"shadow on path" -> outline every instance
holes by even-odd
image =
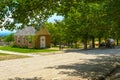
[[[106,77],[109,80],[120,80],[120,67],[117,66],[120,66],[120,56],[115,56],[118,54],[120,54],[120,49],[116,48],[118,49],[104,49],[100,50],[102,49],[86,50],[65,50],[65,53],[74,53],[74,52],[76,53],[91,54],[97,55],[102,54],[106,54],[111,56],[99,56],[95,59],[86,59],[88,60],[83,59],[79,59],[80,62],[75,63],[73,64],[65,65],[61,65],[49,67],[46,67],[46,69],[54,69],[58,70],[56,69],[62,70],[57,74],[61,74],[65,75],[64,74],[68,76],[74,76],[78,77],[87,78],[89,80],[106,80]],[[21,78],[15,79],[8,79],[11,80],[29,80],[27,79],[32,80],[43,80],[45,79],[35,77],[34,79],[28,79],[30,78],[26,79]],[[83,63],[81,63],[81,61],[86,61]],[[71,70],[73,71],[68,71]],[[116,75],[117,73],[117,77]]]
[[[113,56],[108,56],[110,57],[106,56],[107,57],[103,56],[98,57],[97,59],[93,59],[89,60],[85,63],[84,64],[78,63],[73,64],[69,65],[63,65],[51,67],[46,67],[49,68],[60,69],[64,69],[64,71],[62,71],[58,74],[66,74],[68,76],[75,76],[79,77],[83,76],[81,77],[86,78],[89,80],[89,79],[92,80],[106,80],[104,79],[111,75],[111,73],[116,67],[115,63],[116,65],[116,63],[120,63],[120,59]],[[73,70],[73,72],[72,72],[68,70]]]
[[[45,80],[40,77],[28,78],[23,78],[17,77],[13,79],[7,79],[10,80]]]
[[[120,55],[120,48],[117,48],[113,49],[94,49],[88,50],[78,49],[66,50],[63,52],[68,53],[77,53],[90,54],[99,55],[99,54],[112,55]]]

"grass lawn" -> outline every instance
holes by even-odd
[[[15,52],[26,53],[30,53],[43,52],[51,52],[58,51],[58,49],[48,49],[50,48],[46,49],[34,49],[22,48],[13,47],[7,46],[0,46],[0,50],[12,51]]]
[[[8,54],[2,53],[0,53],[0,62],[2,60],[6,60],[15,59],[22,58],[26,58],[27,56],[15,55]]]

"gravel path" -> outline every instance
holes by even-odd
[[[22,78],[29,79],[33,80],[34,77],[39,78],[38,80],[41,78],[45,80],[88,80],[88,79],[81,77],[83,76],[77,75],[76,76],[68,73],[74,73],[77,69],[78,71],[78,66],[80,66],[82,65],[90,62],[90,60],[93,60],[98,58],[102,56],[117,55],[119,55],[120,53],[120,49],[107,49],[103,50],[97,49],[99,50],[86,50],[88,51],[80,50],[73,50],[65,51],[64,53],[51,55],[44,55],[34,56],[30,58],[18,59],[2,61],[0,61],[0,80],[16,79],[15,78],[15,77],[24,79]],[[89,67],[88,65],[87,67]]]

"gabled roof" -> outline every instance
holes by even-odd
[[[22,29],[17,31],[14,35],[18,35],[16,36],[21,35],[25,36],[28,35],[35,35],[36,33],[36,31],[34,27],[26,27]]]
[[[47,29],[43,26],[41,26],[39,32],[38,30],[37,35],[50,35],[50,34]]]
[[[35,28],[33,27],[27,27],[26,25],[26,27],[22,29],[17,31],[14,35],[17,36],[21,36],[22,34],[22,36],[35,35],[35,34],[40,35],[50,35],[50,34],[47,29],[43,26],[41,26],[39,31],[37,32]]]

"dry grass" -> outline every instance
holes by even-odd
[[[15,59],[22,58],[26,58],[27,56],[18,55],[14,55],[10,54],[0,53],[0,62],[2,60],[6,60]]]

